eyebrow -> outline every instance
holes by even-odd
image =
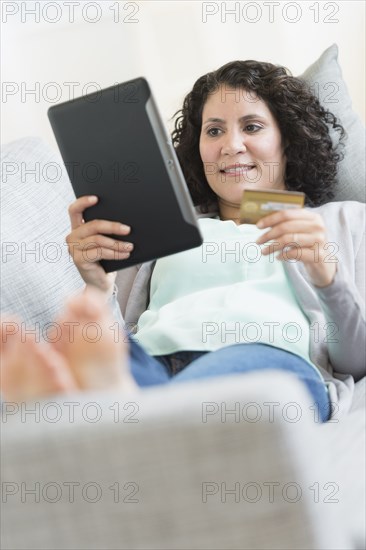
[[[249,114],[239,118],[240,123],[241,122],[245,122],[249,120],[257,119],[262,120],[267,120],[262,116],[258,114]],[[220,123],[225,123],[225,120],[223,119],[213,117],[206,120],[203,125],[207,125],[206,124],[211,122]]]

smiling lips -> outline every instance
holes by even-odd
[[[248,172],[256,166],[253,164],[236,164],[228,166],[224,169],[220,170],[220,172],[230,177],[231,176],[235,176],[237,177],[243,174]]]

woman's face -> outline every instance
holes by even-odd
[[[209,95],[203,109],[202,118],[202,125],[199,148],[208,184],[220,200],[233,204],[240,204],[243,190],[247,187],[285,189],[284,179],[286,163],[280,131],[276,121],[264,101],[253,95],[245,90],[233,89],[222,86],[214,93]]]

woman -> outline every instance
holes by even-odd
[[[341,143],[345,133],[333,115],[324,109],[302,81],[289,75],[283,67],[252,61],[236,61],[199,78],[185,99],[172,136],[197,211],[204,240],[203,246],[141,266],[127,301],[126,317],[123,322],[116,300],[115,273],[106,274],[100,265],[83,254],[85,247],[98,249],[97,259],[127,259],[133,251],[128,239],[129,227],[112,222],[96,220],[84,224],[83,211],[96,202],[97,197],[81,197],[70,206],[71,232],[67,239],[71,255],[88,288],[98,288],[105,301],[109,301],[121,324],[134,325],[136,335],[128,334],[129,346],[120,342],[112,344],[111,336],[104,333],[94,365],[90,367],[90,347],[80,333],[71,347],[70,327],[65,321],[97,320],[106,330],[108,321],[99,300],[92,296],[71,303],[64,319],[63,340],[56,343],[52,352],[57,353],[59,362],[66,361],[64,371],[70,375],[65,387],[107,387],[125,383],[114,363],[127,361],[128,346],[133,379],[141,386],[247,372],[254,369],[276,368],[293,372],[306,384],[323,422],[336,413],[340,397],[345,407],[349,404],[353,381],[365,375],[363,293],[364,260],[361,256],[364,221],[363,204],[354,202],[324,204],[332,198],[338,162],[342,159],[329,134],[329,125],[339,134]],[[256,226],[240,223],[240,205],[243,189],[252,188],[304,191],[307,208],[296,210],[288,209],[266,216]],[[248,258],[242,253],[250,244],[261,248],[260,257]],[[104,235],[118,233],[126,237],[124,244]],[[110,369],[102,364],[109,357]],[[257,331],[249,334],[248,327]]]

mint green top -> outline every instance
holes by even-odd
[[[232,220],[222,221],[217,218],[198,219],[204,240],[202,246],[163,258],[158,260],[153,271],[150,288],[150,303],[148,309],[139,318],[137,336],[138,341],[150,355],[161,355],[186,350],[213,351],[232,344],[260,342],[292,352],[302,357],[316,368],[309,358],[309,342],[310,336],[309,323],[297,301],[281,261],[276,260],[274,253],[263,257],[260,250],[266,245],[255,245],[256,239],[268,229],[260,230],[254,225],[247,224],[237,225]]]

